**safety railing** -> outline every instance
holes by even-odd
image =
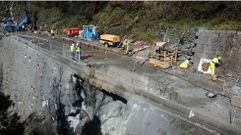
[[[106,47],[99,45],[101,44],[97,44],[90,42],[85,41],[81,41],[77,39],[73,39],[69,40],[61,41],[43,38],[38,36],[32,35],[20,34],[16,33],[12,33],[10,34],[25,38],[32,41],[32,43],[34,43],[39,47],[49,50],[52,53],[57,53],[64,56],[76,61],[80,62],[84,57],[81,49],[80,53],[71,53],[70,51],[70,47],[73,43],[76,44],[76,42],[80,42],[81,46],[84,44],[86,45],[90,48],[95,49],[95,51],[91,51],[91,49],[87,51],[83,51],[85,55],[86,52],[90,53],[89,54],[94,52],[98,52],[99,54],[98,50],[101,50],[105,53],[99,53],[103,55],[105,55],[110,54],[115,55],[121,58],[122,59],[128,59],[132,62],[130,64],[134,65],[133,66],[132,70],[135,71],[145,64],[148,61],[145,59],[138,59],[136,56],[138,55],[130,55],[132,56],[124,55],[120,54],[120,52],[116,52],[116,49],[104,48]],[[139,53],[138,56],[140,55]]]

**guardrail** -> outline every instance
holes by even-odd
[[[49,42],[49,40],[47,39],[35,36],[26,35],[22,34],[18,34],[14,33],[11,35],[15,35],[24,37],[35,38],[46,41],[47,42]]]
[[[130,55],[125,55],[119,51],[115,49],[109,48],[107,48],[103,46],[99,43],[97,42],[93,42],[77,39],[75,39],[67,37],[59,36],[60,39],[67,41],[74,42],[78,42],[82,44],[88,45],[88,46],[102,50],[105,54],[107,53],[115,55],[124,59],[128,59],[133,61],[133,71],[134,71],[138,68],[139,68],[144,65],[147,61],[148,60],[143,59],[139,59],[133,55],[129,56]],[[52,46],[51,40],[50,40],[36,36],[15,33],[11,33],[11,35],[14,35],[22,37],[30,38],[44,41],[50,47],[48,47],[51,51],[54,46],[53,44]],[[62,55],[65,56],[71,56],[70,52],[66,51],[71,47],[67,44],[65,43],[63,43],[63,48]],[[39,41],[37,41],[37,45],[41,44],[41,42]],[[139,62],[139,66],[138,64]]]

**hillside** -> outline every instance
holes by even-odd
[[[229,30],[241,30],[241,18],[240,14],[241,10],[241,2],[73,2],[31,2],[31,11],[33,16],[37,17],[37,26],[47,29],[51,27],[56,28],[60,31],[67,27],[80,27],[84,24],[93,24],[99,26],[100,30],[103,31],[121,35],[130,34],[139,38],[148,40],[157,39],[161,31],[167,29],[192,29],[199,28]],[[16,2],[17,10],[22,11],[23,7],[23,2]]]
[[[241,2],[151,2],[147,1],[143,2],[132,1],[128,2],[113,2],[103,1],[97,2],[49,1],[30,1],[31,25],[19,30],[15,27],[14,31],[5,31],[3,26],[0,31],[0,135],[22,134],[31,135],[134,135],[154,135],[158,134],[181,135],[197,135],[236,134],[240,135],[241,119],[241,31]],[[63,29],[73,27],[80,27],[90,24],[98,26],[98,32],[110,33],[122,36],[126,35],[130,42],[129,46],[119,43],[117,47],[110,47],[104,46],[96,40],[90,42],[77,37],[68,37],[63,35]],[[4,24],[10,19],[17,23],[21,22],[24,17],[25,2],[1,1],[0,6],[0,23]],[[58,33],[51,36],[51,29]],[[31,29],[32,24],[36,26],[35,31]],[[80,42],[79,46],[71,46]],[[207,73],[215,69],[215,73]],[[183,62],[187,64],[182,69]],[[110,42],[107,38],[104,42]],[[11,27],[23,25],[15,25]]]

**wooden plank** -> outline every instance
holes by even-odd
[[[166,53],[164,56],[164,52],[159,53],[161,54],[157,53],[151,53],[150,56],[154,56],[167,57],[175,57],[176,53],[175,52],[173,53]]]

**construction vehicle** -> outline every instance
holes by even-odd
[[[19,23],[15,23],[13,20],[9,20],[5,21],[2,25],[2,28],[7,31],[10,32],[16,31],[23,30],[27,27],[23,26],[30,23],[30,13],[29,2],[25,2],[25,16],[23,20]]]
[[[11,20],[7,20],[3,22],[1,27],[5,30],[9,32],[11,32],[15,29],[16,23],[15,23]]]
[[[91,41],[98,40],[99,36],[100,35],[96,33],[97,26],[91,25],[83,25],[83,30],[80,31],[79,38],[85,40]]]
[[[65,28],[63,32],[69,36],[72,37],[78,36],[80,34],[81,28],[66,28],[66,30]]]
[[[105,47],[118,45],[121,41],[121,40],[120,36],[109,34],[104,34],[100,35],[100,37],[99,42],[103,44]]]
[[[152,48],[150,52],[150,56],[149,63],[153,65],[155,67],[164,68],[168,68],[172,66],[176,65],[177,54],[177,50],[172,51],[168,50],[165,50],[165,48],[166,42],[157,42],[152,45]]]

